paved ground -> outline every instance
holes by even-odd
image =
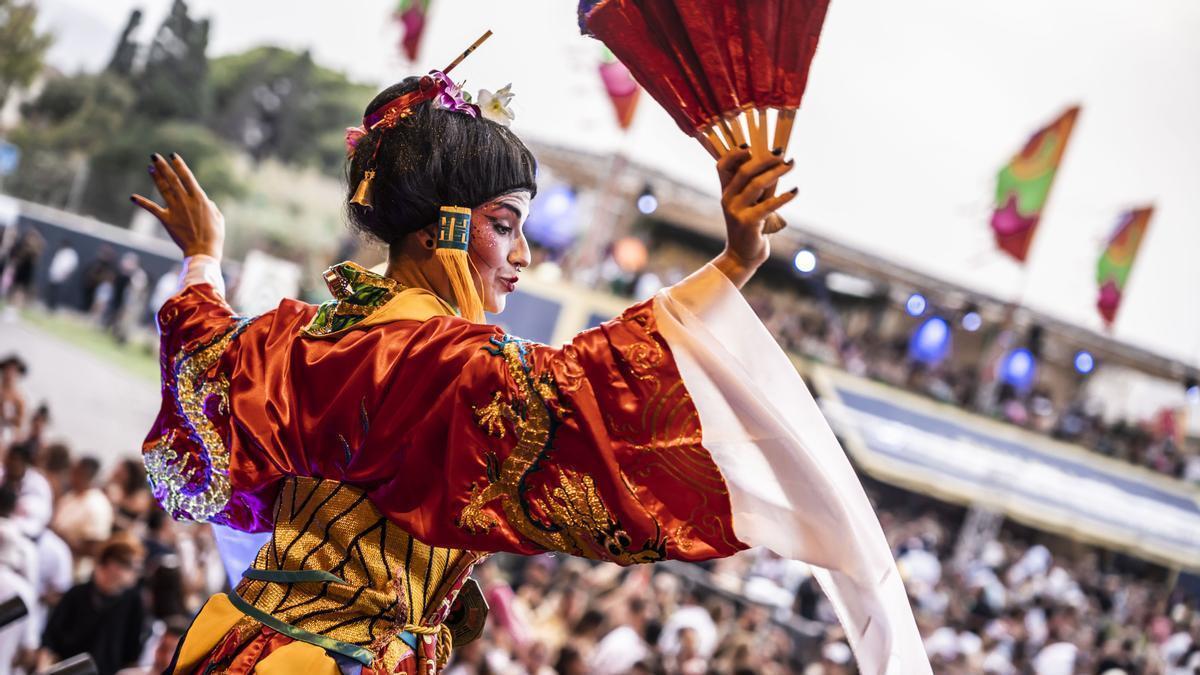
[[[49,404],[52,417],[52,440],[66,440],[75,455],[92,454],[106,464],[121,458],[140,454],[141,444],[159,407],[159,386],[142,368],[140,372],[105,356],[99,351],[63,338],[54,330],[36,326],[34,321],[9,316],[0,319],[0,357],[15,352],[25,360],[30,369],[24,383],[31,407],[44,401]]]

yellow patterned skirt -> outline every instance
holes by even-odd
[[[233,592],[212,597],[197,616],[178,648],[172,673],[330,673],[360,672],[364,675],[436,673],[444,666],[453,643],[463,644],[479,634],[487,608],[468,574],[485,554],[423,545],[381,515],[361,490],[336,481],[292,477],[280,490],[273,536]]]

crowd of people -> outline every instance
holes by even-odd
[[[0,360],[0,449],[4,458],[0,476],[0,601],[21,599],[27,614],[11,625],[0,628],[0,673],[38,672],[62,660],[84,653],[90,654],[100,673],[159,673],[168,664],[179,639],[201,602],[224,585],[222,567],[209,528],[181,526],[166,516],[152,499],[140,457],[130,456],[104,467],[97,457],[79,453],[54,439],[54,413],[45,405],[30,406],[20,384],[28,366],[17,355]]]
[[[176,288],[178,269],[160,276],[152,287],[137,253],[130,251],[120,252],[111,245],[100,245],[86,261],[68,238],[61,238],[50,248],[45,238],[35,227],[9,226],[0,230],[0,297],[9,318],[22,307],[31,303],[41,304],[50,312],[66,310],[85,316],[120,341],[125,341],[140,327],[150,325],[154,312]],[[36,280],[44,266],[45,286],[38,291]]]
[[[1072,400],[1060,400],[1036,383],[1027,390],[996,382],[992,367],[949,357],[932,366],[912,357],[908,335],[883,336],[876,331],[879,306],[840,306],[822,293],[803,294],[777,288],[767,281],[755,280],[744,289],[750,304],[782,346],[792,353],[980,414],[1089,448],[1107,456],[1143,466],[1160,473],[1200,485],[1200,448],[1184,446],[1174,426],[1179,420],[1107,420],[1086,405],[1080,390]],[[645,299],[662,287],[682,279],[688,267],[700,263],[694,259],[687,264],[655,262],[656,254],[637,258],[644,267],[633,271],[611,247],[608,254],[594,265],[573,268],[571,256],[559,256],[545,249],[535,250],[533,271],[538,272],[538,263],[547,264],[553,278],[562,277],[632,299]]]
[[[0,447],[4,457],[0,489],[0,601],[19,596],[30,610],[26,619],[0,629],[0,672],[31,672],[80,653],[90,653],[101,673],[156,673],[169,662],[178,639],[205,599],[228,584],[209,527],[172,522],[151,499],[140,460],[131,456],[106,466],[55,441],[52,411],[25,402],[20,382],[27,365],[14,355],[0,363]],[[832,611],[805,564],[778,558],[766,550],[750,550],[728,559],[698,565],[676,564],[624,568],[563,556],[494,556],[475,571],[492,609],[483,637],[457,649],[448,671],[454,675],[692,674],[840,675],[854,672],[852,653]],[[919,626],[938,673],[1149,675],[1182,675],[1200,670],[1200,609],[1195,598],[1175,589],[1164,569],[1010,525],[981,538],[968,536],[963,510],[874,483],[869,488],[912,600]]]

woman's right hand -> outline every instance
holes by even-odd
[[[225,229],[223,216],[215,204],[207,196],[180,155],[172,153],[169,160],[155,153],[148,168],[157,189],[166,205],[162,206],[152,200],[137,194],[131,195],[131,200],[160,220],[171,237],[186,257],[197,255],[207,255],[220,260],[222,255]]]

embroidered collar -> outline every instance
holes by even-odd
[[[320,305],[311,322],[302,330],[305,336],[321,338],[339,335],[349,330],[404,319],[423,321],[435,316],[456,314],[453,308],[428,290],[407,287],[389,278],[370,271],[349,260],[335,265],[325,271],[324,278],[334,299]]]

